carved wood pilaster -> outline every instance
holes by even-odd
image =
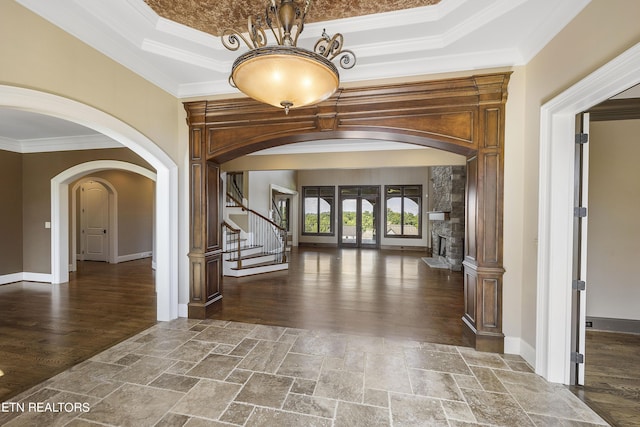
[[[214,302],[222,298],[222,262],[221,253],[222,249],[220,232],[221,212],[221,206],[220,202],[221,192],[220,168],[218,164],[207,160],[207,139],[206,126],[204,122],[204,103],[194,103],[189,111],[188,120],[190,127],[189,139],[190,149],[190,250],[189,254],[190,270],[190,299],[188,307],[188,316],[194,318],[205,318],[208,310]]]

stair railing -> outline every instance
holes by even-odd
[[[236,228],[235,228],[225,221],[222,224],[225,231],[225,251],[230,254],[228,260],[233,261],[237,261],[237,267],[242,269],[241,246],[241,230]]]
[[[252,236],[251,245],[262,247],[262,255],[273,255],[274,262],[279,263],[287,263],[286,253],[287,247],[287,233],[286,229],[259,213],[245,206],[231,194],[227,192],[227,198],[232,200],[236,206],[247,212],[248,218],[248,233]]]

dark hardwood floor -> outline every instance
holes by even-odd
[[[585,386],[571,388],[575,393],[602,417],[613,426],[625,427],[640,426],[640,335],[595,331],[587,331],[586,347]]]
[[[0,402],[5,400],[59,373],[156,323],[156,309],[154,280],[150,258],[113,265],[97,262],[79,262],[77,272],[71,274],[69,283],[58,285],[27,282],[21,282],[0,286],[0,369],[5,373],[0,379]]]
[[[465,345],[461,318],[464,310],[462,273],[441,269],[432,269],[420,259],[427,255],[422,252],[363,249],[323,249],[293,248],[290,258],[289,272],[272,275],[259,275],[241,279],[225,278],[222,302],[210,318],[236,321],[388,337],[406,338],[444,344]]]

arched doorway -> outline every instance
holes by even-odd
[[[190,102],[185,104],[190,128],[190,292],[189,317],[204,318],[211,307],[222,297],[220,223],[221,204],[220,171],[219,164],[254,151],[295,142],[336,138],[366,138],[417,144],[465,155],[467,159],[467,207],[464,267],[465,313],[462,319],[471,345],[480,350],[503,352],[502,313],[503,240],[502,235],[503,199],[504,116],[509,72],[462,78],[406,84],[339,90],[334,96],[318,105],[292,111],[287,117],[282,112],[246,99]]]
[[[131,126],[100,110],[73,100],[39,91],[11,86],[0,85],[0,106],[24,110],[52,116],[77,123],[102,133],[129,148],[150,164],[156,171],[156,228],[157,268],[156,272],[157,312],[158,320],[170,320],[178,317],[178,203],[178,168],[174,161],[152,141]],[[55,256],[52,251],[52,267],[51,276],[57,284],[63,271],[68,270],[68,263],[63,265],[61,256]],[[55,221],[68,232],[68,222],[63,225],[56,216],[60,213],[52,210],[52,228]],[[52,233],[52,249],[59,247],[60,241],[54,237],[56,233]],[[52,201],[59,190],[57,185],[52,185]]]

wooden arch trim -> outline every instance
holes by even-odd
[[[220,233],[222,193],[219,164],[262,149],[302,141],[341,138],[366,138],[411,143],[461,154],[467,156],[466,225],[464,271],[465,314],[462,319],[471,345],[479,350],[502,352],[504,348],[504,336],[502,331],[503,224],[504,145],[505,107],[510,73],[497,73],[450,79],[402,84],[340,89],[331,98],[317,105],[293,110],[287,115],[281,110],[246,98],[185,103],[190,139],[190,317],[204,318],[215,302],[222,297],[221,237]]]

